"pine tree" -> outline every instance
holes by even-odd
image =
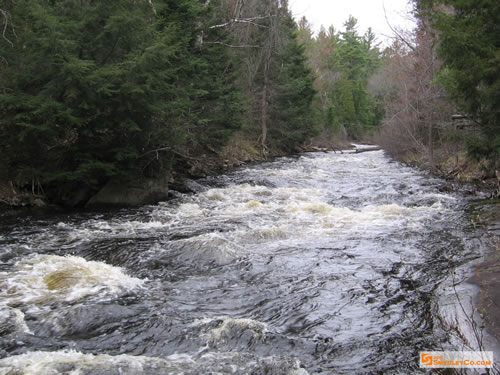
[[[2,113],[0,132],[0,150],[5,178],[16,180],[21,184],[34,180],[51,185],[82,183],[98,186],[113,177],[131,178],[145,174],[151,176],[164,175],[169,171],[177,148],[199,143],[219,148],[237,126],[240,109],[231,66],[223,49],[216,46],[203,46],[199,39],[207,27],[202,23],[211,7],[202,7],[197,0],[159,0],[154,2],[127,0],[105,2],[62,0],[48,2],[43,0],[17,0],[9,10],[9,26],[6,30],[6,42],[0,43],[0,54],[3,60],[0,72],[0,106]]]
[[[441,74],[441,81],[446,87],[450,95],[464,112],[474,117],[480,122],[484,137],[471,141],[470,148],[471,153],[477,157],[488,156],[494,159],[500,159],[500,86],[500,2],[493,0],[418,0],[417,4],[421,21],[431,20],[433,26],[438,32],[437,36],[439,41],[438,53],[444,61],[444,67]]]
[[[277,74],[278,82],[276,96],[276,104],[272,117],[274,139],[278,140],[281,148],[293,150],[290,146],[302,144],[309,137],[316,135],[316,128],[311,120],[312,102],[316,92],[313,87],[314,79],[307,65],[307,59],[305,55],[305,48],[299,44],[297,38],[298,28],[289,13],[282,21],[283,32],[287,37],[280,48],[278,61],[281,65]]]
[[[222,42],[226,47],[232,50],[239,64],[240,84],[249,108],[246,132],[256,139],[263,154],[267,155],[271,148],[275,151],[292,150],[306,139],[306,134],[311,135],[314,131],[311,118],[311,102],[314,95],[313,79],[307,66],[303,48],[299,46],[297,39],[297,27],[289,11],[287,1],[271,0],[250,0],[248,1],[229,1],[230,7],[226,21],[218,23],[217,28],[226,28],[230,37]]]
[[[336,49],[331,57],[332,61],[331,65],[334,70],[340,72],[341,77],[333,88],[335,101],[333,105],[337,112],[337,121],[344,125],[349,135],[354,138],[360,138],[368,130],[376,125],[381,118],[375,113],[379,110],[374,97],[367,90],[369,79],[375,72],[380,65],[380,54],[378,48],[374,44],[375,37],[370,28],[364,36],[360,36],[357,31],[357,20],[351,16],[345,23],[345,31],[341,35]]]

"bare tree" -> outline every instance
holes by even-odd
[[[430,28],[425,22],[420,22],[419,26],[414,32],[404,34],[400,31],[391,48],[386,51],[388,55],[388,62],[383,73],[386,81],[391,83],[390,94],[387,99],[386,116],[382,130],[378,138],[378,142],[391,152],[398,155],[411,154],[418,154],[425,155],[430,168],[434,169],[436,164],[435,145],[436,141],[440,139],[443,127],[450,119],[454,109],[448,100],[443,89],[435,83],[436,75],[440,66],[440,62],[436,56],[436,44]]]

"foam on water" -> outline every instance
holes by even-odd
[[[101,262],[87,261],[81,257],[71,256],[64,257],[52,255],[41,255],[35,254],[18,261],[12,271],[0,273],[0,296],[2,300],[2,305],[14,306],[43,305],[53,302],[68,302],[95,295],[99,295],[100,298],[115,297],[142,285],[144,281],[127,275],[119,268]]]
[[[78,227],[67,223],[61,222],[56,225],[57,230],[62,231],[66,233],[66,242],[72,243],[76,241],[89,241],[94,240],[97,238],[109,238],[127,235],[135,235],[141,232],[157,231],[159,230],[166,229],[166,224],[162,222],[153,220],[143,221],[139,221],[135,220],[129,221],[110,222],[99,220],[91,220]]]
[[[233,339],[237,339],[245,333],[249,333],[253,339],[263,341],[267,332],[268,332],[267,325],[256,320],[245,318],[216,317],[217,318],[209,318],[195,321],[192,326],[203,326],[208,327],[208,331],[200,335],[210,344],[215,344],[228,341]]]
[[[248,230],[239,232],[237,235],[246,242],[261,242],[274,241],[285,240],[289,238],[293,235],[292,227],[285,225],[275,226],[271,225],[254,228]]]
[[[63,373],[74,375],[93,375],[108,374],[135,375],[156,375],[163,374],[196,375],[204,373],[227,375],[231,374],[294,375],[308,375],[307,371],[300,367],[300,363],[296,360],[291,360],[272,356],[260,358],[236,353],[221,353],[209,352],[198,355],[173,355],[164,359],[142,356],[120,355],[115,356],[86,354],[74,351],[60,351],[56,352],[32,352],[7,358],[0,360],[0,375],[18,374],[29,375],[55,375]]]
[[[192,198],[195,202],[182,204],[178,207],[160,207],[152,214],[165,217],[187,213],[187,217],[198,216],[203,216],[205,221],[212,222],[217,222],[223,219],[240,220],[249,221],[249,226],[253,226],[254,215],[259,215],[259,228],[266,230],[266,226],[271,230],[279,224],[286,226],[290,224],[297,224],[299,231],[303,226],[303,219],[307,222],[315,221],[320,225],[326,221],[330,224],[343,224],[347,223],[365,225],[372,223],[376,225],[385,225],[393,227],[397,224],[403,225],[406,219],[411,219],[417,222],[430,217],[439,210],[445,210],[439,201],[429,206],[405,206],[395,203],[376,205],[367,205],[356,210],[331,204],[325,191],[308,188],[270,188],[263,186],[252,186],[248,184],[243,184],[209,190]]]
[[[14,333],[25,333],[32,334],[32,332],[27,325],[25,321],[25,317],[23,312],[17,309],[5,307],[0,309],[0,336],[6,335]]]
[[[135,210],[67,215],[22,222],[14,234],[0,228],[2,239],[0,291],[0,356],[11,356],[0,361],[0,374],[121,374],[305,374],[298,360],[312,373],[322,374],[419,373],[413,352],[441,343],[432,330],[438,323],[431,310],[443,274],[479,251],[477,246],[470,246],[463,234],[462,197],[453,193],[441,193],[441,181],[384,158],[382,151],[356,154],[312,154],[241,168],[228,175],[202,180],[196,194],[176,194],[173,200]],[[142,280],[129,276],[120,266],[150,281],[144,289]],[[57,348],[73,348],[79,352],[49,352]],[[117,353],[140,354],[144,356],[121,355]]]

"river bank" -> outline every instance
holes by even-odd
[[[100,208],[113,207],[139,207],[143,205],[152,204],[172,198],[176,192],[186,193],[194,192],[191,181],[209,176],[217,176],[249,163],[255,163],[268,161],[281,157],[310,152],[326,152],[331,151],[340,152],[353,147],[351,143],[343,139],[325,133],[296,148],[292,151],[275,148],[263,148],[247,136],[237,133],[222,150],[218,152],[210,149],[184,150],[175,150],[175,160],[170,171],[164,175],[152,178],[147,178],[139,176],[127,179],[112,179],[98,185],[93,186],[83,182],[69,186],[51,187],[53,191],[34,182],[32,184],[19,186],[11,181],[0,181],[0,209],[34,209],[52,211],[62,209],[80,209],[84,207],[96,207]]]
[[[453,191],[467,186],[471,196],[480,194],[490,199],[471,201],[469,208],[469,218],[475,230],[485,232],[485,247],[490,250],[484,256],[485,260],[474,266],[473,274],[468,281],[479,288],[478,294],[473,303],[472,310],[466,320],[472,318],[467,324],[474,326],[472,330],[480,334],[482,322],[473,321],[475,312],[477,310],[488,332],[492,336],[500,343],[500,198],[500,175],[492,168],[496,164],[489,160],[475,161],[470,159],[465,152],[450,152],[444,149],[437,152],[432,164],[427,153],[410,153],[393,156],[407,165],[423,169],[449,183],[443,186],[443,191]],[[476,343],[481,340],[475,338]]]
[[[477,301],[477,307],[486,324],[488,330],[500,343],[500,200],[493,201],[483,201],[472,204],[471,215],[471,219],[475,226],[481,227],[486,233],[488,245],[491,250],[484,261],[474,267],[474,274],[468,281],[480,287],[480,291]]]

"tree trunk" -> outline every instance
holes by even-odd
[[[261,145],[265,150],[266,145],[268,129],[267,125],[268,107],[268,87],[269,83],[268,70],[269,65],[266,61],[264,69],[264,83],[262,91],[261,104]]]
[[[430,167],[431,171],[434,171],[435,167],[434,152],[433,131],[433,125],[432,121],[430,121],[428,127],[428,135],[429,139],[428,140],[429,146],[429,151]]]

